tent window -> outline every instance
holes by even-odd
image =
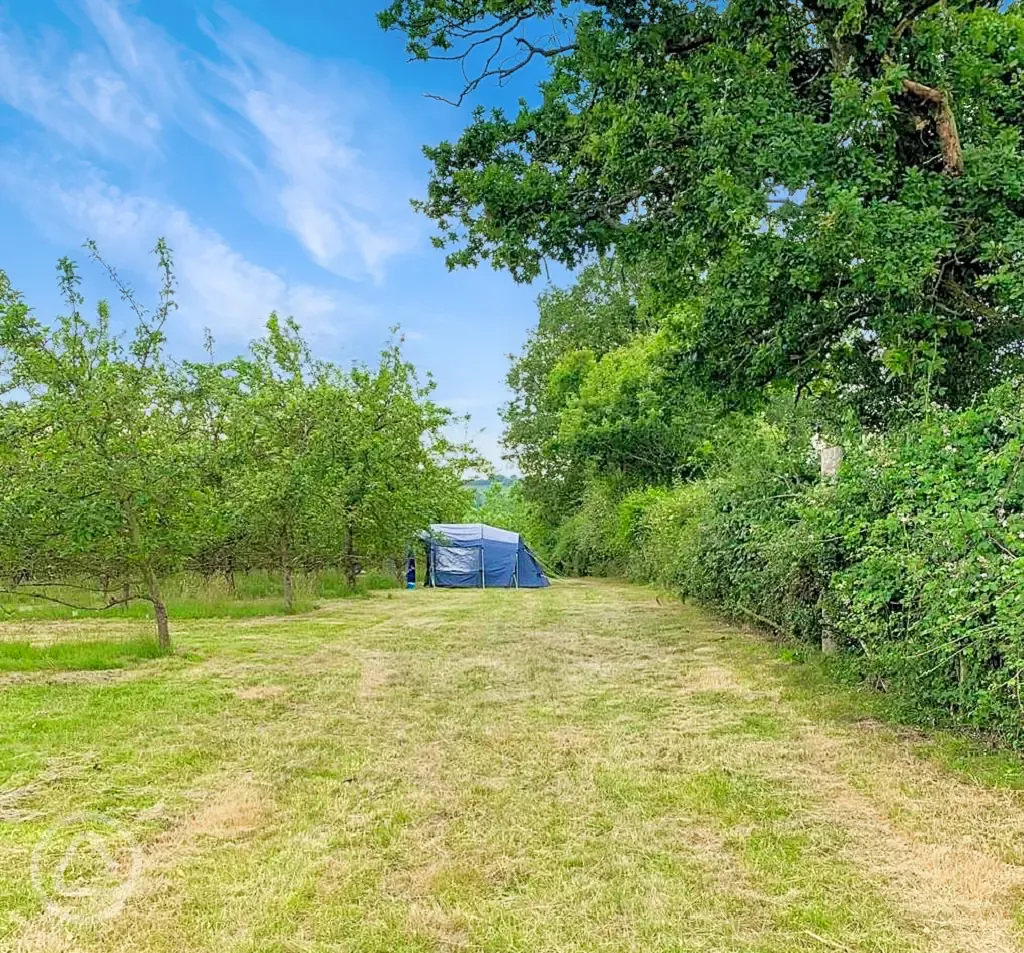
[[[480,564],[481,550],[476,548],[445,547],[439,546],[434,549],[435,572],[442,573],[450,572],[457,573],[475,573],[480,571]]]

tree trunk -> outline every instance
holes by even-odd
[[[293,570],[290,564],[286,564],[283,568],[283,592],[286,610],[290,613],[293,609],[294,603],[294,587]]]
[[[122,589],[122,597],[124,605],[127,607],[131,598],[131,586],[130,582],[124,582]]]
[[[352,588],[356,586],[357,570],[357,565],[354,550],[354,534],[351,525],[345,527],[344,557],[345,555],[345,575],[347,584]]]
[[[229,560],[224,570],[224,574],[227,586],[230,593],[233,598],[237,593],[234,571],[233,562]]]
[[[957,176],[963,173],[964,167],[961,142],[955,118],[948,94],[941,90],[923,85],[906,77],[902,84],[904,90],[930,105],[934,111],[934,123],[947,174]]]
[[[148,565],[145,570],[145,579],[149,595],[154,607],[159,647],[164,652],[169,652],[171,648],[171,643],[166,606],[162,594],[156,573]]]

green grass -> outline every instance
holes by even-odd
[[[172,621],[210,618],[241,619],[286,614],[288,610],[282,595],[283,584],[279,574],[267,572],[237,573],[233,591],[223,577],[205,578],[188,572],[163,581],[164,596]],[[92,619],[137,620],[154,618],[152,605],[144,600],[102,609],[104,599],[94,591],[99,586],[95,580],[77,580],[85,588],[43,587],[33,590],[69,602],[93,608],[76,608],[26,594],[0,594],[0,622]],[[398,587],[393,577],[382,573],[368,572],[360,576],[355,587],[349,586],[341,572],[323,571],[316,573],[296,575],[292,614],[313,611],[323,600],[364,597],[373,592]]]
[[[282,598],[253,598],[247,599],[219,597],[171,597],[166,602],[171,621],[212,618],[237,619],[281,615],[289,612]],[[142,600],[108,609],[78,609],[44,601],[33,601],[29,603],[23,602],[0,613],[0,622],[63,620],[141,620],[154,618],[153,605]],[[295,599],[291,612],[298,613],[311,611],[319,604],[311,599]]]
[[[122,668],[135,662],[157,658],[163,654],[155,639],[142,637],[123,640],[103,640],[66,641],[38,646],[27,641],[0,641],[0,672],[54,670],[75,670],[90,671]]]
[[[827,718],[841,724],[854,724],[874,720],[887,727],[891,737],[901,739],[921,757],[939,762],[946,768],[973,781],[1016,790],[1024,790],[1024,758],[994,737],[961,729],[955,730],[921,725],[901,698],[871,688],[852,677],[843,659],[832,659],[806,646],[783,646],[776,648],[773,663],[785,668],[784,690],[787,700],[799,706],[802,711],[817,718]],[[753,641],[747,648],[747,658],[737,661],[748,676],[754,677],[764,664],[764,645]]]
[[[1012,948],[1018,937],[1016,865],[1024,838],[1024,797],[991,778],[970,777],[871,716],[856,691],[839,690],[814,666],[780,661],[774,648],[689,606],[660,604],[644,589],[608,582],[571,582],[540,591],[385,592],[292,617],[189,620],[176,629],[176,654],[117,671],[81,671],[72,680],[30,670],[0,685],[0,946],[25,953],[129,953],[333,951],[337,953],[638,953],[913,953]],[[78,828],[60,825],[94,811],[122,826],[140,847],[142,872],[124,909],[109,920],[66,923],[47,913],[31,878],[32,863],[54,869]],[[116,629],[131,638],[136,622],[46,623],[106,652]],[[64,872],[85,887],[113,876],[111,867],[81,857]],[[86,913],[101,894],[80,893],[63,901]]]

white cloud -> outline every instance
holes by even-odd
[[[259,188],[276,196],[284,222],[318,264],[344,277],[382,279],[387,260],[413,246],[419,236],[405,197],[412,190],[388,158],[387,136],[382,127],[389,109],[358,73],[310,61],[235,13],[225,10],[218,25],[204,25],[228,62],[213,68],[222,82],[220,100],[244,120],[245,133],[255,133],[259,154],[252,167]]]
[[[94,158],[114,156],[128,164],[132,154],[125,144],[156,151],[163,131],[174,124],[245,171],[240,179],[254,208],[292,234],[317,264],[346,279],[381,281],[391,259],[415,246],[421,233],[406,199],[415,189],[394,161],[396,128],[389,128],[391,111],[379,77],[366,76],[353,67],[313,59],[289,47],[229,8],[222,8],[215,22],[200,21],[218,51],[211,59],[187,49],[124,0],[77,0],[90,27],[81,41],[82,49],[70,54],[66,42],[52,36],[31,42],[19,34],[0,30],[0,99]]]
[[[260,334],[270,311],[294,316],[311,336],[331,335],[371,316],[367,308],[332,289],[288,281],[284,276],[254,263],[230,247],[220,234],[195,222],[187,212],[171,204],[143,196],[129,194],[107,183],[97,171],[92,169],[72,184],[57,184],[58,176],[28,177],[11,165],[0,169],[15,196],[54,229],[65,234],[69,230],[95,239],[106,257],[114,264],[138,270],[153,268],[149,252],[158,236],[164,236],[172,248],[179,287],[180,315],[195,330],[209,326],[217,340],[236,343]]]
[[[269,215],[293,234],[317,264],[345,278],[381,280],[389,260],[416,244],[419,232],[405,197],[414,190],[388,160],[389,146],[382,129],[391,110],[378,91],[355,71],[314,60],[290,48],[227,7],[222,9],[216,23],[200,22],[221,53],[213,60],[190,56],[153,23],[130,12],[119,0],[80,0],[113,62],[164,116],[174,116],[189,133],[245,168],[259,206],[271,199]]]
[[[0,30],[0,99],[77,147],[113,154],[120,139],[144,146],[152,146],[162,125],[156,113],[144,105],[102,54],[79,53],[70,57],[53,43],[33,47],[17,32]]]
[[[113,65],[135,90],[165,116],[174,116],[180,121],[197,111],[201,97],[191,81],[187,52],[159,27],[145,18],[128,13],[120,0],[78,0],[101,40],[105,54]]]

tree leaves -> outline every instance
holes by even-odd
[[[1019,252],[1024,183],[1022,70],[1024,22],[1017,7],[841,2],[691,4],[595,1],[563,11],[572,48],[551,59],[536,101],[524,101],[514,113],[478,108],[460,138],[425,150],[434,167],[420,210],[437,222],[450,268],[489,262],[524,282],[538,277],[549,258],[574,269],[596,256],[613,254],[624,264],[643,267],[658,294],[674,305],[695,297],[704,321],[691,342],[693,366],[706,369],[705,385],[744,407],[768,383],[820,384],[847,396],[864,420],[880,420],[915,398],[926,378],[930,394],[962,406],[1009,371],[1024,333]],[[422,41],[440,29],[449,55],[464,53],[487,23],[525,16],[535,29],[554,9],[516,0],[398,0],[384,23]]]
[[[161,642],[170,645],[159,580],[184,567],[229,573],[251,567],[292,571],[342,565],[353,577],[361,564],[401,558],[417,532],[431,522],[461,518],[471,503],[461,481],[467,468],[482,465],[471,447],[453,443],[445,433],[456,418],[431,400],[432,382],[421,383],[395,341],[382,352],[377,366],[345,369],[314,359],[295,321],[271,314],[265,337],[253,343],[248,355],[224,362],[171,362],[165,355],[165,325],[176,309],[170,249],[161,241],[154,249],[162,279],[157,308],[148,311],[92,244],[88,247],[137,319],[127,341],[111,329],[108,306],[101,301],[93,317],[85,313],[77,266],[62,259],[57,273],[68,311],[47,326],[36,319],[0,274],[0,494],[0,572],[17,585],[83,582],[87,590],[102,585],[104,599],[130,585],[133,598],[147,598],[155,605]]]

